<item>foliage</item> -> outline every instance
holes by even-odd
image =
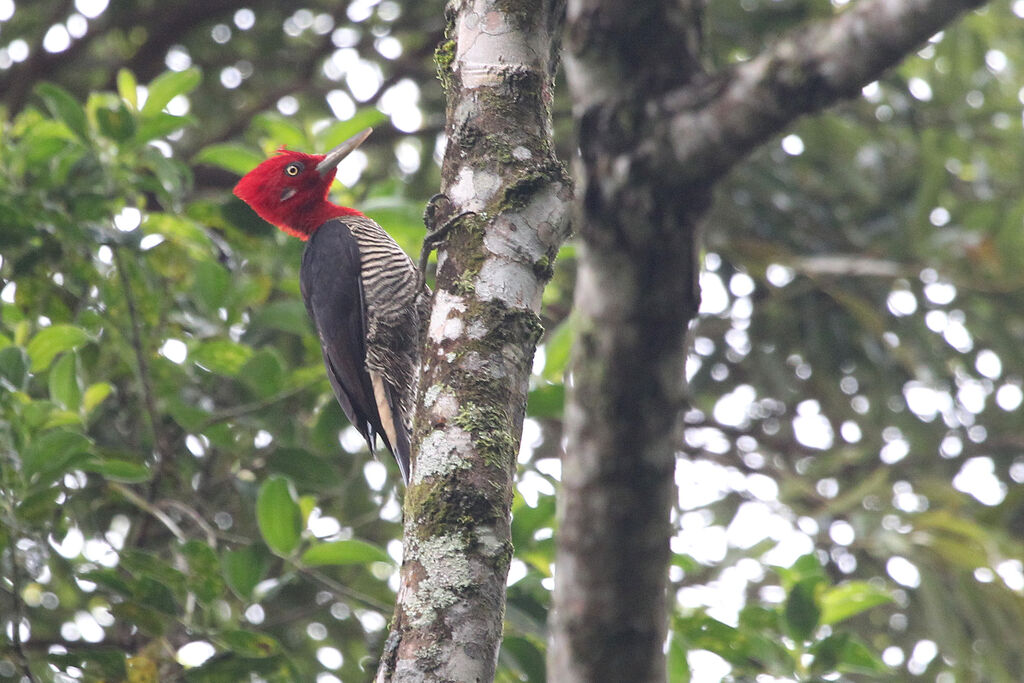
[[[831,587],[815,554],[799,557],[791,568],[776,568],[786,597],[781,606],[748,605],[739,611],[737,626],[732,626],[715,619],[702,610],[686,615],[677,615],[672,622],[672,641],[669,647],[670,680],[690,681],[690,668],[684,654],[689,650],[706,650],[714,653],[729,663],[735,676],[755,676],[763,672],[806,680],[837,673],[888,674],[889,670],[863,641],[848,631],[833,631],[832,626],[862,611],[892,600],[886,592],[866,582],[854,581]]]
[[[233,221],[218,204],[191,197],[191,169],[152,144],[193,121],[162,111],[167,102],[198,85],[198,70],[164,74],[149,84],[142,104],[132,74],[120,72],[119,93],[93,93],[84,106],[58,85],[41,85],[34,105],[5,123],[0,206],[8,218],[3,247],[5,277],[0,362],[0,429],[3,573],[7,584],[4,612],[22,626],[4,649],[21,670],[47,681],[49,666],[103,679],[157,680],[177,678],[174,655],[198,644],[214,657],[188,671],[186,680],[237,680],[252,671],[269,680],[304,680],[323,640],[338,643],[339,673],[362,676],[362,659],[377,653],[394,563],[382,546],[396,536],[397,504],[384,487],[384,466],[360,458],[344,461],[314,457],[311,452],[337,450],[342,418],[324,385],[319,351],[310,341],[294,282],[299,250],[287,242],[267,254],[267,236],[249,215]],[[365,467],[375,486],[358,485]]]
[[[279,146],[321,150],[363,125],[376,125],[358,187],[338,190],[338,199],[368,210],[412,252],[421,240],[420,207],[437,186],[434,150],[443,112],[430,58],[444,21],[440,3],[335,3],[322,0],[298,11],[254,3],[250,29],[240,3],[166,3],[161,13],[112,5],[65,54],[38,52],[11,64],[13,40],[39,46],[62,2],[20,3],[0,37],[0,91],[5,91],[0,166],[0,681],[26,673],[50,681],[54,668],[92,680],[242,680],[250,671],[267,680],[366,679],[380,652],[391,604],[400,533],[397,473],[365,452],[333,402],[296,288],[301,244],[276,233],[229,196],[235,177]],[[1015,680],[1022,667],[1017,635],[1024,627],[1021,512],[1022,241],[1019,74],[1024,55],[1010,7],[994,5],[941,36],[853,103],[800,124],[726,180],[706,230],[704,306],[689,367],[693,407],[683,418],[672,579],[675,599],[669,657],[673,680],[770,675],[784,679]],[[565,372],[574,338],[570,316],[575,247],[562,250],[544,300],[547,335],[532,383],[513,524],[515,547],[499,680],[543,681]],[[745,58],[786,30],[834,11],[825,0],[770,2],[708,3],[708,57],[719,66]],[[565,105],[556,100],[556,123],[566,158],[571,149]],[[394,128],[408,107],[422,113],[419,126]],[[377,85],[361,91],[355,71]]]

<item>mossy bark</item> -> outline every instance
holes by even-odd
[[[396,610],[376,681],[493,681],[504,616],[505,584],[511,556],[510,517],[516,456],[521,435],[532,358],[542,331],[537,313],[556,252],[567,237],[571,182],[553,153],[550,108],[563,3],[559,0],[452,0],[447,7],[448,30],[434,57],[446,95],[448,144],[442,168],[442,189],[457,216],[438,254],[437,284],[423,350],[419,399],[414,426],[414,463],[405,501],[404,558]]]

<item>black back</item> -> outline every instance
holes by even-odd
[[[305,305],[319,336],[328,377],[338,401],[349,420],[366,440],[371,452],[375,449],[375,437],[380,436],[387,448],[394,451],[382,427],[375,400],[371,380],[366,368],[366,309],[364,300],[358,244],[342,219],[332,219],[317,229],[307,243],[300,270],[300,286]]]

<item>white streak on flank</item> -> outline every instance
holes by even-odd
[[[378,373],[370,371],[370,375],[375,401],[384,431],[389,443],[394,450],[398,448],[398,440],[395,428],[395,423],[387,397],[382,378]]]

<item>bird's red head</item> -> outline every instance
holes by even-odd
[[[311,155],[281,148],[277,155],[263,162],[243,177],[234,188],[234,194],[248,204],[265,220],[289,234],[304,240],[308,239],[317,228],[331,218],[360,213],[355,210],[333,204],[326,198],[336,173],[337,164],[363,142],[373,129],[366,129],[340,145],[326,155]]]

